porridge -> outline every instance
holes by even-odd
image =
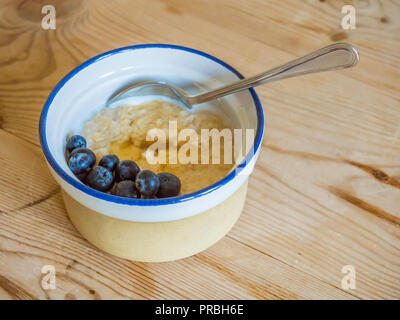
[[[162,164],[151,164],[146,157],[146,150],[156,141],[146,141],[146,135],[150,129],[160,129],[166,133],[167,141],[167,147],[169,142],[168,130],[170,120],[176,120],[178,133],[182,129],[192,129],[200,135],[201,129],[213,129],[222,130],[227,128],[232,129],[223,122],[222,117],[206,111],[189,112],[171,103],[159,100],[155,100],[138,105],[123,105],[116,108],[104,108],[91,119],[86,122],[81,133],[86,139],[88,147],[93,151],[97,159],[109,154],[115,154],[122,160],[132,160],[143,170],[150,170],[156,173],[169,172],[179,177],[181,184],[181,194],[191,193],[213,184],[228,174],[233,169],[233,164],[224,164],[224,143],[222,138],[220,144],[221,164],[207,164],[200,164],[201,149],[198,149],[199,163],[193,164],[173,163],[169,161],[169,152],[166,148],[166,162]],[[177,149],[187,141],[181,141],[176,144]]]

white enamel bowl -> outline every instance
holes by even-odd
[[[236,70],[220,60],[205,53],[184,47],[156,44],[150,44],[121,48],[97,56],[87,61],[68,74],[52,91],[43,109],[40,120],[39,133],[42,149],[52,174],[61,187],[67,211],[72,222],[81,234],[90,242],[101,249],[117,256],[132,260],[154,262],[174,260],[186,257],[202,251],[223,237],[231,228],[241,213],[246,196],[248,175],[252,170],[260,149],[264,124],[262,108],[255,91],[251,89],[221,99],[218,104],[218,111],[236,128],[251,129],[255,130],[254,149],[247,155],[246,160],[222,180],[197,192],[172,198],[160,199],[134,199],[122,198],[96,191],[81,183],[71,172],[64,157],[66,137],[69,133],[79,131],[85,121],[102,108],[112,93],[130,82],[138,80],[163,80],[181,87],[188,92],[196,93],[232,82],[242,77]]]

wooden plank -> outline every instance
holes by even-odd
[[[255,73],[311,51],[332,41],[332,37],[337,33],[340,20],[340,2],[326,1],[322,3],[315,1],[299,5],[298,1],[279,2],[254,0],[244,3],[240,1],[228,2],[181,1],[136,1],[137,7],[124,2],[89,1],[75,7],[55,1],[61,16],[65,15],[55,31],[46,31],[38,27],[30,31],[23,32],[12,27],[14,23],[31,29],[31,20],[38,22],[43,18],[36,5],[27,3],[22,6],[19,14],[14,10],[19,1],[11,1],[4,9],[4,14],[11,17],[2,26],[4,38],[13,40],[0,48],[0,57],[3,67],[0,73],[3,79],[0,84],[0,112],[4,129],[37,144],[37,121],[40,111],[49,91],[59,79],[77,64],[98,53],[121,46],[149,42],[176,42],[207,51],[229,62],[247,75]],[[286,107],[285,96],[296,95],[296,103],[300,105],[302,99],[314,107],[307,112],[313,113],[315,106],[325,112],[333,112],[338,117],[344,116],[342,112],[333,110],[329,96],[335,99],[335,108],[338,103],[348,111],[344,115],[348,122],[359,121],[358,115],[366,111],[365,105],[377,109],[382,118],[386,113],[392,122],[394,107],[398,102],[397,96],[398,88],[399,69],[394,67],[399,63],[398,49],[399,37],[395,31],[398,26],[396,16],[400,10],[394,3],[389,2],[378,6],[372,4],[366,7],[361,2],[357,8],[360,13],[358,19],[360,27],[352,32],[341,31],[345,38],[358,46],[362,58],[358,68],[354,70],[289,80],[259,88],[267,113],[269,100],[276,96],[273,107],[278,110]],[[385,45],[376,52],[371,49],[378,40]],[[370,17],[386,17],[387,22],[376,21]],[[24,67],[29,67],[31,71],[27,76]],[[23,57],[23,62],[10,56]],[[339,85],[345,80],[350,82],[344,86]],[[270,89],[281,88],[277,93]],[[100,40],[99,30],[103,31]],[[239,20],[247,23],[238,24]],[[207,9],[211,4],[212,10]]]
[[[167,264],[140,264],[117,259],[98,251],[79,236],[67,220],[56,183],[50,176],[37,148],[0,130],[0,297],[9,299],[24,298],[251,298],[400,298],[400,190],[400,111],[399,107],[400,71],[400,4],[394,1],[356,1],[357,30],[344,31],[340,28],[341,8],[347,1],[240,1],[135,0],[134,4],[124,1],[47,1],[57,6],[57,30],[46,31],[41,28],[41,2],[3,1],[0,21],[0,128],[38,146],[37,129],[40,110],[51,88],[68,71],[91,56],[120,46],[153,42],[181,44],[209,52],[228,62],[247,75],[257,73],[334,41],[349,41],[359,47],[361,60],[357,68],[282,81],[257,88],[264,107],[266,122],[263,149],[249,185],[249,195],[242,217],[229,235],[206,252],[189,259]],[[58,290],[47,292],[40,288],[40,269],[43,264],[55,264],[60,276]],[[342,267],[349,264],[357,269],[357,289],[346,292],[341,289]]]
[[[329,283],[340,286],[342,266],[353,265],[357,273],[357,289],[353,292],[358,296],[366,299],[387,298],[398,298],[400,294],[399,285],[400,263],[400,214],[397,203],[400,197],[400,189],[383,184],[354,166],[343,164],[334,160],[320,158],[308,159],[312,154],[291,154],[284,151],[267,148],[260,157],[258,168],[260,174],[256,174],[251,178],[247,205],[242,217],[231,232],[230,236],[282,261]],[[334,171],[337,176],[336,181],[326,179],[327,172]],[[282,173],[282,163],[286,164]],[[376,190],[376,194],[371,193]]]

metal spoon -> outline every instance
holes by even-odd
[[[356,65],[359,60],[359,55],[357,49],[351,45],[346,43],[336,43],[308,54],[283,65],[272,69],[249,78],[246,78],[207,92],[193,96],[189,96],[181,88],[165,82],[157,81],[143,81],[130,84],[122,88],[113,94],[108,100],[107,105],[113,104],[117,101],[130,97],[139,96],[148,94],[165,96],[181,102],[185,106],[189,109],[194,105],[202,103],[266,83],[296,76],[320,72],[347,68]]]

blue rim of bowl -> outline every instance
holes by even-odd
[[[155,199],[139,199],[125,198],[116,196],[98,191],[89,187],[72,177],[60,167],[52,155],[47,144],[46,131],[46,123],[48,111],[56,95],[69,80],[82,70],[91,65],[101,60],[116,54],[133,50],[152,48],[159,48],[179,50],[188,52],[205,57],[221,65],[236,75],[240,79],[244,79],[243,75],[231,66],[223,61],[213,56],[201,51],[182,46],[166,44],[143,44],[123,47],[106,52],[89,59],[74,69],[69,73],[54,87],[45,103],[41,113],[39,124],[39,133],[40,143],[44,154],[49,164],[58,175],[69,184],[81,191],[89,195],[99,199],[124,205],[147,206],[169,205],[188,201],[202,196],[214,191],[232,180],[238,174],[236,169],[231,172],[221,180],[207,187],[192,193],[169,198]],[[256,110],[258,122],[253,151],[248,154],[242,163],[236,167],[242,170],[246,165],[256,154],[260,146],[263,134],[264,126],[264,117],[262,107],[259,99],[254,89],[250,88],[249,91],[253,99]]]

